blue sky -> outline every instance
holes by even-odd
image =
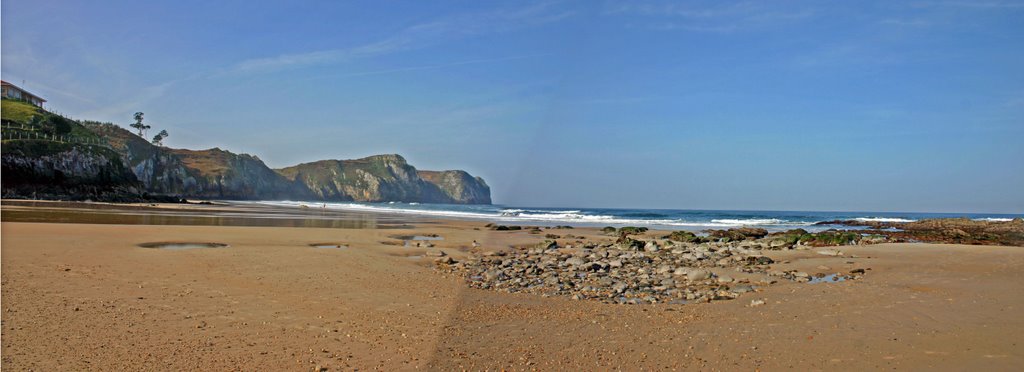
[[[2,17],[2,78],[46,97],[50,108],[77,118],[128,124],[134,111],[144,111],[149,124],[172,133],[165,143],[173,147],[226,149],[255,154],[273,168],[326,158],[353,158],[382,153],[400,153],[420,169],[465,169],[488,180],[497,203],[534,206],[893,211],[1024,212],[1024,1],[735,2],[469,1],[400,1],[265,3],[246,1],[59,1],[3,2]]]

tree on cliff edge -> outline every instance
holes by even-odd
[[[153,137],[152,142],[154,144],[159,146],[163,146],[162,142],[165,138],[169,136],[169,133],[165,130],[161,130],[158,134]]]
[[[145,138],[144,132],[152,127],[143,123],[143,119],[144,113],[142,112],[137,112],[133,115],[136,122],[129,126],[138,130],[138,136]]]

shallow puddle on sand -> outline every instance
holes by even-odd
[[[348,246],[344,244],[334,243],[312,243],[314,244],[309,244],[310,247],[324,249],[343,249],[348,248]]]
[[[835,274],[830,274],[820,277],[813,277],[806,283],[808,284],[831,283],[838,282],[842,282],[847,280],[846,276]]]
[[[399,240],[428,241],[436,241],[445,240],[442,236],[435,234],[430,234],[426,235],[400,235],[392,236],[391,238]]]
[[[441,236],[436,234],[430,234],[426,235],[399,235],[391,236],[392,239],[402,240],[403,241],[402,245],[405,247],[420,246],[420,244],[413,242],[428,241],[440,241],[445,239]]]
[[[199,242],[153,242],[151,243],[143,243],[138,245],[139,247],[146,248],[151,248],[171,250],[203,249],[206,248],[225,248],[229,245],[221,243]]]

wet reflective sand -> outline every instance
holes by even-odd
[[[153,225],[237,226],[286,227],[334,228],[349,229],[378,229],[411,228],[413,223],[418,225],[433,223],[416,217],[296,208],[243,205],[220,203],[213,205],[184,204],[174,205],[114,204],[5,200],[0,211],[0,219],[7,222],[89,223],[98,224]]]

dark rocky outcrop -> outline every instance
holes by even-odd
[[[762,228],[745,227],[733,228],[726,230],[706,230],[710,237],[717,238],[727,238],[731,240],[759,239],[768,235],[768,231]]]
[[[899,242],[910,241],[963,244],[1024,246],[1024,219],[1018,218],[1008,221],[973,220],[966,218],[941,218],[907,222],[840,220],[818,223],[824,225],[841,225],[857,227],[869,227],[864,230],[857,230],[861,233],[885,236],[890,240]]]
[[[130,171],[122,162],[117,153],[104,147],[62,143],[39,140],[13,141],[4,144],[2,159],[3,179],[3,197],[8,198],[36,198],[78,200],[115,201],[136,201],[145,199],[140,185]]]
[[[700,237],[696,236],[693,232],[685,231],[675,231],[664,237],[666,239],[679,242],[697,242],[701,241]]]

